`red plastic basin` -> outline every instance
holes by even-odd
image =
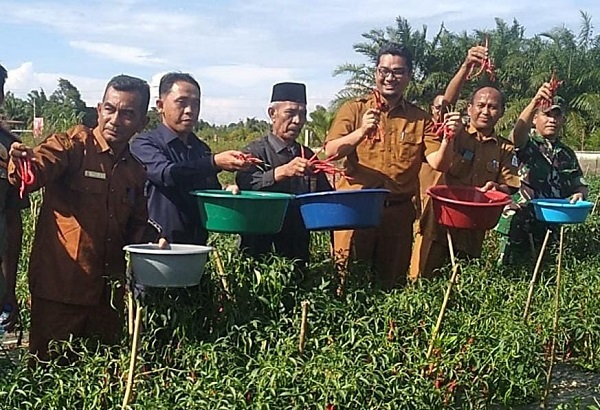
[[[452,186],[440,185],[428,188],[426,192],[432,197],[433,208],[435,216],[439,224],[449,227],[455,228],[488,230],[494,227],[497,223],[505,206],[511,203],[511,199],[509,195],[499,191],[491,191],[483,192],[480,188],[465,186]]]

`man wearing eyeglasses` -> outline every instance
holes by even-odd
[[[428,199],[428,195],[426,193],[426,189],[431,186],[436,185],[441,175],[441,173],[432,169],[429,167],[422,167],[419,176],[419,188],[418,192],[420,196],[420,203],[419,216],[425,204]],[[443,121],[442,109],[447,105],[444,100],[444,94],[437,94],[435,97],[431,106],[431,113],[434,123],[438,124]]]
[[[444,104],[444,95],[442,94],[438,94],[434,99],[432,104],[431,109],[432,118],[434,122],[440,122],[441,120],[441,116],[442,108]]]
[[[359,230],[340,231],[334,232],[334,249],[336,260],[340,264],[342,285],[345,280],[345,273],[348,261],[351,257],[369,264],[374,268],[382,285],[388,289],[405,283],[411,252],[413,236],[413,225],[416,215],[414,199],[418,188],[418,174],[424,158],[433,168],[445,171],[449,167],[452,156],[452,141],[435,135],[430,114],[405,100],[404,93],[411,79],[413,69],[411,53],[404,46],[389,44],[379,50],[375,72],[376,88],[372,94],[348,102],[340,108],[328,133],[326,151],[328,156],[335,155],[344,162],[345,175],[336,184],[336,189],[353,189],[384,188],[391,191],[385,202],[381,224],[375,228]],[[458,114],[448,115],[448,126],[454,130],[460,125]]]

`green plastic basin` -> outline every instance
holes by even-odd
[[[243,191],[239,194],[235,195],[228,191],[214,190],[197,190],[189,193],[196,196],[202,224],[208,231],[227,233],[268,234],[274,234],[281,230],[288,205],[295,196],[290,194],[256,191]]]

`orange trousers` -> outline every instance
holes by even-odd
[[[348,262],[350,258],[367,263],[375,270],[378,279],[385,288],[392,288],[406,284],[406,275],[409,267],[413,240],[413,226],[416,215],[415,207],[411,200],[383,208],[381,224],[375,228],[356,230],[338,231],[334,232],[334,256],[338,265],[342,266],[341,273],[343,282]]]
[[[49,352],[49,342],[54,341],[68,341],[71,335],[76,338],[84,338],[110,345],[119,344],[124,324],[123,305],[121,301],[116,302],[117,308],[111,306],[110,300],[104,300],[97,305],[89,306],[67,304],[32,296],[31,303],[31,324],[29,344],[30,353],[36,355],[39,360],[46,361],[53,357]]]

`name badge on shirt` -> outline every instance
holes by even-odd
[[[91,178],[105,180],[106,178],[106,174],[102,172],[93,171],[89,170],[85,170],[86,171],[84,173],[85,177],[89,177]]]

